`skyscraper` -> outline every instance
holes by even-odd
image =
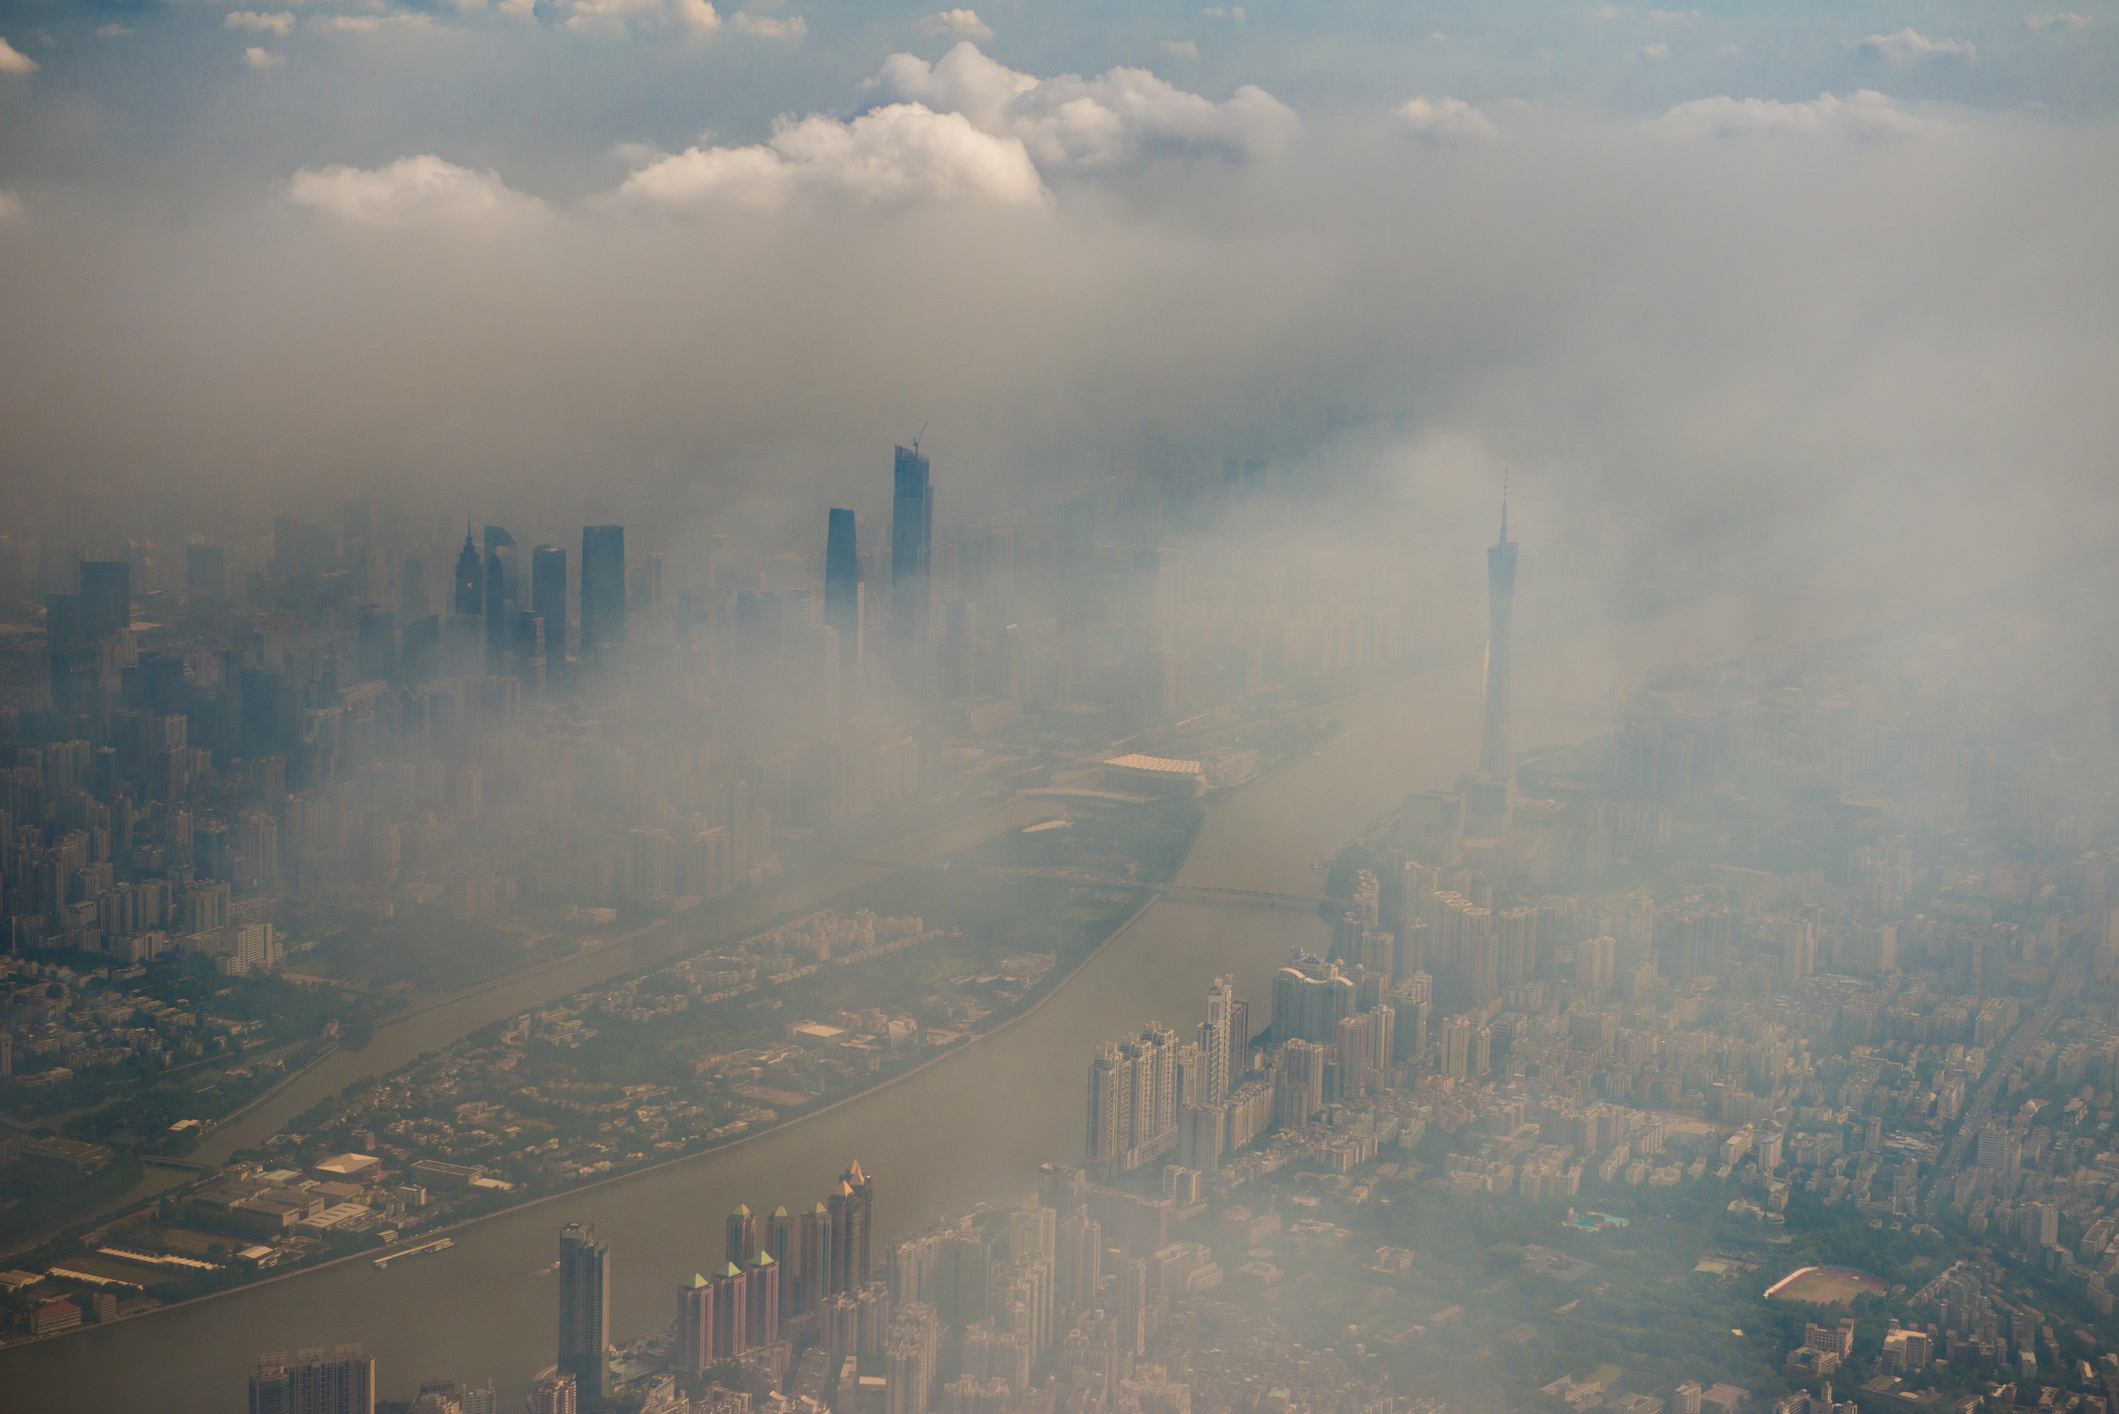
[[[467,522],[465,541],[456,561],[453,583],[452,610],[457,615],[481,615],[483,610],[485,576],[482,559],[475,545],[470,527]]]
[[[758,1225],[756,1217],[747,1206],[739,1204],[729,1215],[726,1221],[725,1261],[747,1269],[758,1248]]]
[[[543,622],[544,653],[549,664],[564,665],[567,641],[567,569],[565,548],[545,543],[533,548],[531,560],[531,611]]]
[[[626,599],[624,529],[621,525],[584,526],[580,570],[580,648],[585,659],[606,646],[626,641]]]
[[[695,1274],[678,1287],[676,1367],[681,1374],[695,1376],[703,1373],[714,1364],[714,1287],[703,1275]]]
[[[1511,677],[1512,647],[1512,613],[1518,546],[1507,538],[1507,511],[1504,497],[1499,538],[1488,550],[1490,626],[1484,689],[1484,720],[1478,777],[1465,785],[1466,834],[1492,836],[1507,828],[1513,813],[1515,757],[1512,744]]]
[[[833,1293],[857,1290],[866,1283],[872,1270],[870,1244],[873,1197],[872,1181],[863,1173],[858,1162],[854,1162],[835,1188],[830,1198],[831,1288]]]
[[[797,1285],[797,1313],[814,1311],[834,1290],[832,1283],[833,1237],[834,1225],[830,1209],[821,1201],[801,1219],[799,1277]]]
[[[593,1400],[608,1396],[609,1247],[596,1239],[593,1225],[568,1224],[561,1233],[558,1363],[559,1371],[575,1376],[578,1388]]]
[[[714,1355],[716,1359],[732,1358],[748,1348],[747,1331],[748,1287],[745,1273],[733,1262],[725,1264],[717,1273],[713,1285]]]
[[[79,565],[79,600],[82,630],[90,643],[100,643],[130,625],[130,565],[124,561],[83,561]]]
[[[753,1255],[746,1271],[746,1336],[752,1346],[773,1345],[778,1339],[780,1269],[770,1253],[760,1250]]]
[[[795,1289],[797,1285],[799,1256],[794,1222],[784,1207],[777,1207],[768,1221],[764,1242],[778,1269],[778,1319],[783,1322],[794,1314]]]
[[[1210,1106],[1221,1104],[1227,1097],[1230,1087],[1231,1027],[1234,999],[1234,976],[1216,977],[1209,993],[1206,1020],[1200,1025],[1198,1042],[1204,1074],[1204,1095],[1200,1103]]]
[[[838,642],[842,666],[858,666],[862,660],[863,607],[855,512],[849,509],[834,508],[829,511],[825,578],[824,623],[838,632]]]
[[[934,495],[930,480],[930,461],[915,448],[895,447],[894,489],[891,552],[891,630],[912,667],[923,667],[927,646]]]

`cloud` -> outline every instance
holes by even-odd
[[[972,9],[950,9],[927,16],[921,22],[922,31],[930,35],[948,34],[975,40],[991,40],[995,33]]]
[[[1656,121],[1667,129],[1689,135],[1708,135],[1727,138],[1758,136],[1832,137],[1857,140],[1895,139],[1938,134],[1948,129],[1942,122],[1913,115],[1895,100],[1873,90],[1859,90],[1843,100],[1828,92],[1811,101],[1789,102],[1754,98],[1741,100],[1722,95],[1678,104]]]
[[[4,37],[0,37],[0,74],[23,76],[36,73],[40,66],[34,61],[12,47]]]
[[[1199,56],[1199,50],[1196,41],[1186,40],[1163,40],[1158,46],[1158,51],[1166,57],[1185,60],[1196,60]]]
[[[350,226],[384,230],[516,227],[544,217],[548,210],[540,200],[508,188],[495,172],[474,172],[430,154],[405,158],[373,171],[344,166],[299,170],[284,187],[284,201]]]
[[[2026,16],[2023,21],[2024,28],[2035,32],[2050,28],[2062,28],[2076,30],[2087,28],[2091,22],[2088,16],[2072,12],[2060,12]]]
[[[1115,68],[1095,80],[1068,75],[1042,80],[1006,68],[966,41],[931,66],[912,54],[893,54],[871,83],[891,96],[942,112],[962,113],[981,133],[1018,139],[1041,168],[1104,169],[1155,156],[1217,156],[1240,163],[1279,154],[1292,142],[1302,126],[1294,113],[1262,89],[1245,84],[1221,104],[1181,90],[1143,69]]]
[[[1642,53],[1647,57],[1660,59],[1669,56],[1669,45],[1665,42],[1657,41],[1644,46]]]
[[[571,0],[568,17],[561,26],[576,33],[618,35],[657,30],[674,30],[696,38],[710,37],[722,28],[722,18],[710,0]]]
[[[1892,62],[1915,62],[1933,58],[1960,58],[1968,62],[1977,61],[1976,47],[1970,42],[1961,42],[1947,38],[1933,39],[1923,36],[1909,26],[1891,35],[1872,35],[1860,40],[1858,47],[1866,55]]]
[[[243,56],[244,62],[250,69],[262,71],[283,65],[286,58],[282,55],[259,47],[249,47],[244,50]]]
[[[731,28],[740,33],[758,38],[788,43],[799,42],[807,33],[805,18],[798,15],[783,19],[744,11],[736,14],[729,21]]]
[[[1244,8],[1240,6],[1231,7],[1213,6],[1201,10],[1201,16],[1216,21],[1228,21],[1239,25],[1245,23],[1246,17]]]
[[[312,28],[341,33],[376,34],[388,31],[431,32],[441,28],[425,13],[397,11],[378,15],[314,15],[310,21]]]
[[[1450,144],[1467,140],[1489,140],[1501,136],[1497,126],[1469,102],[1455,98],[1416,96],[1393,110],[1395,116],[1415,135],[1433,143]]]
[[[100,27],[94,32],[98,37],[109,38],[127,37],[132,35],[133,31],[121,24],[111,23]]]
[[[627,177],[608,202],[665,210],[682,210],[719,205],[771,211],[807,194],[883,204],[966,201],[1002,206],[1038,206],[1050,199],[1020,140],[980,132],[962,113],[939,113],[917,103],[891,104],[845,122],[822,114],[777,122],[767,143],[741,147],[696,147],[651,161]]]
[[[296,17],[290,12],[265,13],[254,11],[235,11],[227,14],[224,24],[226,28],[273,34],[284,37],[292,31],[296,23]]]

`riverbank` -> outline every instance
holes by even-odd
[[[536,1196],[451,1223],[407,1235],[404,1242],[418,1247],[559,1201],[643,1179],[759,1143],[890,1090],[993,1039],[1030,1020],[1081,975],[1095,958],[1133,927],[1162,897],[1157,889],[1026,1008],[930,1058],[852,1094],[737,1137],[721,1141],[683,1155]],[[127,1322],[139,1322],[192,1309],[380,1256],[387,1256],[399,1247],[361,1249],[236,1286],[171,1303],[123,1319]],[[0,1342],[0,1350],[60,1341],[118,1324],[111,1322],[96,1326],[81,1326],[51,1335]]]

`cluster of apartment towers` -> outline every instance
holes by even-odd
[[[851,1303],[869,1283],[874,1184],[856,1161],[835,1183],[827,1199],[795,1219],[784,1206],[762,1219],[741,1205],[727,1218],[725,1260],[712,1277],[697,1273],[678,1288],[675,1366],[683,1373],[696,1376],[717,1363],[780,1342],[784,1324],[844,1300]],[[579,1390],[609,1393],[608,1246],[596,1238],[593,1225],[571,1224],[561,1233],[559,1371],[574,1376]]]

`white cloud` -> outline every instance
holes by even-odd
[[[739,147],[696,147],[654,160],[628,176],[613,199],[671,211],[723,204],[768,211],[803,195],[843,196],[866,202],[969,201],[1005,206],[1036,206],[1050,199],[1020,140],[983,133],[962,114],[936,112],[914,102],[883,107],[846,122],[818,113],[800,120],[781,119],[766,144]]]
[[[1660,59],[1668,56],[1669,48],[1668,43],[1657,41],[1643,47],[1642,53],[1647,57]]]
[[[1195,60],[1200,56],[1196,41],[1187,40],[1163,40],[1158,47],[1159,52],[1166,57],[1187,60]]]
[[[312,17],[310,23],[313,28],[342,33],[375,34],[387,31],[432,31],[441,28],[425,13],[399,11],[376,15],[321,15]]]
[[[651,30],[678,30],[696,38],[710,36],[722,27],[722,19],[710,0],[571,0],[569,15],[561,27],[580,33],[628,34]]]
[[[541,218],[548,210],[540,200],[508,188],[494,172],[474,172],[431,155],[419,155],[372,170],[343,166],[298,170],[284,190],[285,201],[352,226],[386,230],[433,229],[519,225]]]
[[[1946,124],[1912,114],[1895,100],[1872,90],[1860,90],[1843,100],[1827,92],[1815,100],[1796,102],[1716,96],[1678,104],[1657,121],[1665,128],[1689,135],[1731,138],[1757,136],[1833,137],[1862,140],[1914,137],[1944,132]]]
[[[1961,58],[1969,62],[1977,59],[1976,47],[1969,41],[1961,42],[1946,38],[1933,39],[1923,36],[1909,26],[1891,35],[1871,35],[1861,40],[1858,47],[1864,54],[1893,62],[1911,62],[1935,58]]]
[[[252,69],[261,71],[280,66],[285,62],[284,56],[260,47],[245,48],[243,56],[245,64]]]
[[[952,34],[962,38],[978,40],[991,40],[995,32],[982,21],[974,10],[966,8],[945,10],[929,16],[921,20],[922,31],[930,35]]]
[[[296,17],[290,12],[265,13],[254,11],[235,11],[227,14],[223,25],[228,28],[285,36],[292,31],[296,23]]]
[[[2060,12],[2048,14],[2025,16],[2023,23],[2025,28],[2035,32],[2054,27],[2078,30],[2087,28],[2091,22],[2088,16],[2072,12]]]
[[[1395,116],[1414,134],[1431,142],[1444,144],[1473,139],[1485,140],[1500,137],[1500,131],[1495,124],[1470,103],[1456,98],[1416,96],[1393,110]]]
[[[806,23],[803,17],[798,15],[783,19],[744,11],[731,16],[730,25],[737,32],[758,38],[791,43],[800,41],[806,34]]]
[[[132,30],[120,24],[110,23],[100,27],[94,32],[98,37],[109,38],[129,37],[133,34]]]
[[[910,53],[892,54],[872,83],[892,96],[944,112],[962,113],[981,133],[1020,140],[1039,167],[1106,167],[1156,155],[1218,155],[1236,162],[1276,155],[1291,142],[1302,126],[1292,111],[1263,90],[1246,84],[1221,104],[1177,88],[1143,69],[1115,68],[1095,80],[1069,74],[1042,80],[1008,69],[965,41],[931,66]]]
[[[40,66],[27,56],[14,49],[4,37],[0,37],[0,74],[24,76],[37,72]]]
[[[1228,21],[1239,25],[1245,23],[1246,17],[1244,8],[1240,6],[1231,7],[1213,6],[1201,10],[1201,16],[1216,21]]]

